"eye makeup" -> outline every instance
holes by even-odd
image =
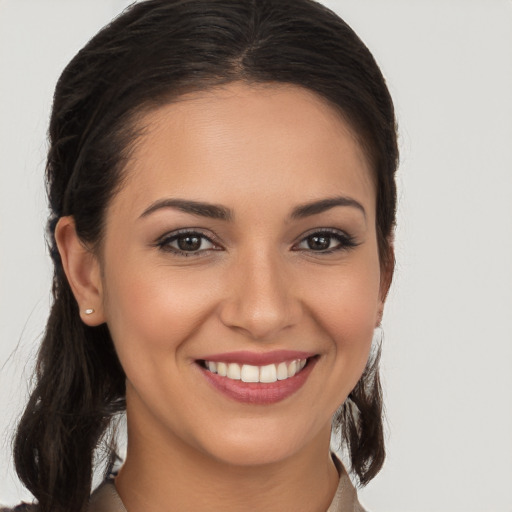
[[[166,234],[160,237],[153,245],[163,252],[170,253],[178,256],[191,257],[197,257],[202,256],[211,251],[220,251],[224,250],[213,233],[205,234],[203,230],[199,228],[183,228]],[[290,250],[297,251],[311,252],[317,255],[326,255],[341,251],[347,251],[359,245],[355,238],[341,230],[332,228],[316,228],[303,235],[298,243],[294,244]]]

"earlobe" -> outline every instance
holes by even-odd
[[[96,255],[81,241],[76,232],[75,223],[72,215],[59,218],[55,232],[55,237],[65,273],[78,305],[82,321],[89,326],[96,326],[105,322],[103,307],[103,294],[99,261]]]

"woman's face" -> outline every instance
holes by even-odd
[[[373,332],[382,311],[381,277],[375,227],[375,189],[368,164],[350,128],[334,110],[313,93],[294,86],[252,86],[236,83],[215,90],[191,94],[146,116],[142,123],[148,128],[137,144],[126,170],[127,179],[108,209],[101,259],[103,314],[127,377],[128,423],[137,435],[193,450],[232,464],[257,464],[282,460],[307,447],[328,443],[332,415],[358,381],[367,361]]]

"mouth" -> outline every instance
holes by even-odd
[[[246,361],[252,357],[241,358],[239,354],[235,355],[211,356],[207,359],[196,360],[197,365],[205,378],[215,389],[224,395],[239,402],[262,405],[275,403],[285,399],[297,392],[307,380],[320,356],[303,353],[294,353],[295,357],[290,359],[290,354],[283,354],[272,363],[268,362],[268,357],[253,357],[251,363],[261,362],[267,364],[250,364]]]
[[[283,362],[261,366],[231,362],[201,360],[198,362],[203,368],[212,373],[228,379],[240,381],[247,383],[272,383],[289,379],[293,377],[302,371],[308,363],[308,357],[301,359],[297,359],[287,362]]]

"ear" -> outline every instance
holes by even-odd
[[[388,248],[385,260],[383,261],[381,267],[380,292],[380,300],[376,325],[376,327],[379,327],[381,323],[383,315],[384,306],[391,284],[394,272],[395,264],[394,243],[391,238],[388,242]]]
[[[96,326],[105,322],[103,307],[103,293],[100,266],[98,259],[91,249],[86,246],[79,238],[76,232],[75,224],[73,216],[59,218],[55,232],[56,241],[66,276],[79,307],[80,315],[83,322],[90,326]]]

